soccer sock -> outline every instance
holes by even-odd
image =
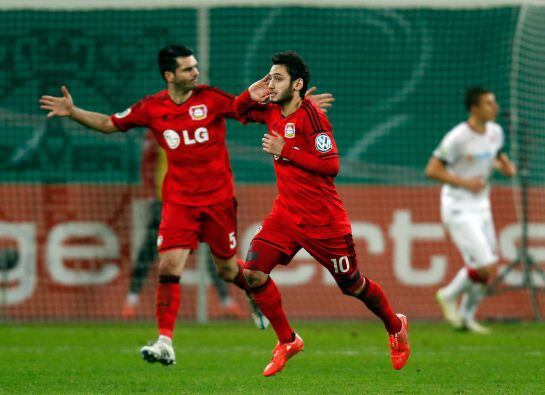
[[[248,295],[252,292],[243,274],[244,261],[242,259],[238,258],[237,259],[238,272],[233,281],[233,283],[246,292],[247,296]]]
[[[471,286],[468,292],[463,295],[460,305],[460,314],[465,321],[470,321],[474,320],[476,311],[478,306],[483,299],[486,294],[486,287],[483,283],[479,283],[475,282]]]
[[[156,317],[159,330],[159,334],[172,339],[174,327],[181,300],[180,283],[179,285],[180,278],[179,276],[169,275],[160,275],[156,295]]]
[[[400,331],[402,326],[401,322],[392,309],[380,285],[374,282],[366,277],[364,287],[361,293],[355,297],[364,302],[368,309],[371,311],[383,321],[385,327],[389,334],[394,334]]]
[[[284,312],[282,306],[280,293],[274,281],[269,277],[263,285],[250,289],[254,300],[261,310],[264,315],[268,318],[279,339],[280,343],[285,343],[292,342],[294,332],[290,325]]]
[[[126,299],[126,303],[132,306],[136,306],[138,304],[139,300],[139,295],[136,293],[131,292],[131,293],[128,294]]]
[[[460,269],[456,275],[452,280],[446,287],[442,288],[442,296],[449,300],[454,300],[463,292],[468,289],[472,282],[468,275],[468,270],[465,266]]]

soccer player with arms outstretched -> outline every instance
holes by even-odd
[[[494,168],[502,171],[504,175],[511,177],[516,175],[516,167],[502,150],[504,142],[504,134],[501,126],[494,122],[499,109],[494,93],[479,87],[468,89],[465,95],[465,106],[469,114],[468,120],[458,125],[446,134],[428,162],[425,172],[427,176],[444,184],[441,193],[441,218],[466,263],[448,285],[438,290],[436,297],[445,318],[455,327],[483,334],[489,333],[489,329],[475,321],[475,313],[486,292],[486,284],[493,275],[498,256],[496,250],[496,239],[489,196],[489,179]],[[459,307],[456,299],[462,295]]]
[[[271,376],[282,370],[288,359],[303,350],[303,340],[292,328],[283,310],[279,290],[269,274],[277,264],[287,265],[298,251],[303,248],[331,273],[343,293],[361,300],[374,314],[381,318],[389,335],[390,350],[393,367],[400,370],[405,364],[410,354],[407,318],[403,315],[394,313],[380,285],[362,275],[358,269],[350,223],[333,181],[339,170],[339,157],[332,132],[332,128],[325,114],[304,96],[310,80],[310,72],[304,60],[294,52],[289,51],[275,54],[272,59],[273,65],[266,76],[252,85],[235,100],[235,110],[239,116],[247,120],[266,124],[269,131],[263,138],[263,151],[274,156],[274,165],[279,193],[271,211],[251,243],[244,268],[244,274],[250,286],[253,297],[263,313],[270,321],[278,337],[278,343],[273,352],[272,360],[265,368],[263,375]],[[267,104],[255,105],[269,100]]]
[[[141,100],[125,111],[111,116],[84,110],[75,106],[66,87],[62,87],[63,97],[41,96],[41,108],[49,111],[48,116],[66,116],[85,126],[103,133],[114,133],[136,127],[147,127],[153,131],[156,141],[166,151],[168,166],[162,188],[163,202],[162,215],[157,242],[159,254],[159,278],[156,295],[156,317],[160,336],[155,343],[141,349],[141,356],[149,362],[159,362],[168,366],[176,361],[172,341],[175,322],[181,302],[179,279],[189,254],[197,248],[199,240],[209,244],[218,272],[223,279],[249,292],[248,286],[242,273],[242,261],[237,258],[236,201],[234,195],[233,177],[226,146],[226,131],[225,118],[240,119],[235,115],[233,107],[234,96],[214,87],[197,84],[199,73],[196,60],[191,49],[184,46],[172,45],[160,50],[158,56],[159,71],[167,85],[166,89]],[[325,108],[331,104],[331,94],[312,96]],[[258,320],[264,326],[265,320],[257,308]]]

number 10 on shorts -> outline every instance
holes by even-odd
[[[331,258],[331,262],[333,263],[335,273],[344,273],[348,272],[350,268],[349,265],[349,260],[347,256],[343,256],[338,259],[336,258]]]

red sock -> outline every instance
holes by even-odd
[[[276,333],[280,343],[287,343],[292,341],[292,336],[294,332],[290,325],[282,308],[281,300],[281,296],[277,287],[273,280],[270,277],[264,284],[259,287],[251,289],[253,298],[261,310],[264,315],[268,318]]]
[[[365,277],[366,283],[362,292],[357,297],[364,302],[368,309],[370,310],[383,321],[385,327],[389,334],[395,334],[401,330],[401,322],[392,309],[380,285]]]
[[[168,337],[172,339],[175,322],[180,305],[181,297],[180,286],[179,282],[180,278],[179,276],[169,276],[164,275],[160,276],[156,294],[156,317],[160,334]]]
[[[250,288],[243,274],[244,261],[242,259],[238,258],[237,257],[238,272],[235,278],[234,277],[233,283],[248,294],[252,293],[251,292]]]

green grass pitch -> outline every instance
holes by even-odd
[[[40,324],[25,325],[3,324],[0,328],[0,394],[27,393],[51,394],[72,393],[166,393],[170,394],[191,393],[292,394],[421,393],[545,393],[545,324],[495,324],[493,335],[483,336],[453,331],[444,324],[412,322],[410,334],[413,353],[406,367],[400,372],[391,369],[385,332],[379,322],[353,323],[296,323],[295,327],[305,340],[305,351],[289,361],[284,371],[272,378],[261,377],[262,368],[268,363],[275,340],[273,330],[259,331],[249,323],[217,323],[206,325],[179,323],[175,335],[176,365],[168,367],[147,364],[139,357],[139,348],[155,336],[154,324],[100,324],[62,325]]]

